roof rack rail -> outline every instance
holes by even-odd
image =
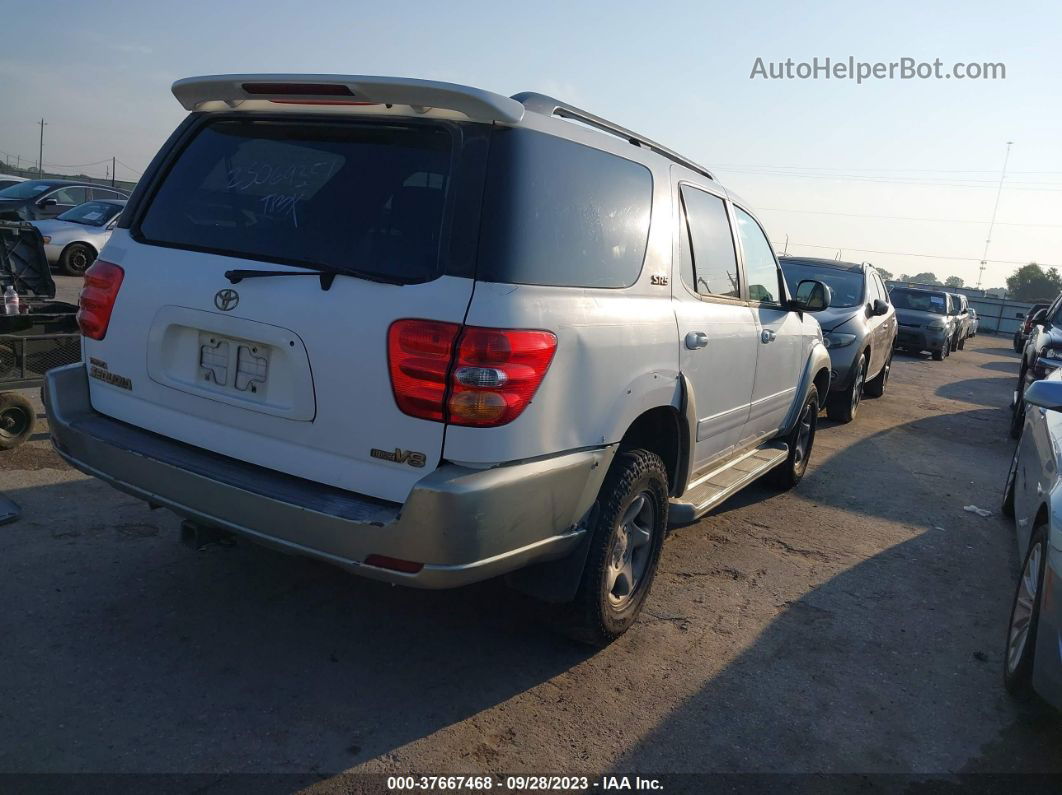
[[[627,140],[630,144],[648,149],[715,181],[715,176],[706,168],[668,148],[646,137],[589,112],[544,94],[533,92],[521,92],[510,97],[519,102],[528,110],[549,116],[557,116],[581,122],[596,129]]]

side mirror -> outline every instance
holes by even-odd
[[[55,206],[58,204],[57,200],[53,198],[46,198],[41,200],[38,204],[39,207],[44,208]]]
[[[1026,390],[1024,397],[1026,404],[1054,411],[1062,410],[1062,382],[1054,379],[1046,379],[1033,382]]]
[[[830,288],[822,282],[815,280],[803,280],[798,284],[795,297],[791,302],[791,307],[800,311],[815,312],[827,309],[832,301],[832,294]]]
[[[885,315],[888,311],[888,304],[881,299],[875,299],[871,305],[871,314],[874,316],[880,316]]]

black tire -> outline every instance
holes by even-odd
[[[932,351],[932,357],[934,361],[942,361],[946,358],[947,354],[947,345],[945,347],[939,350]]]
[[[1015,514],[1014,502],[1017,465],[1020,444],[1015,450],[1009,469],[1003,492],[1003,497],[1001,505],[1001,511],[1003,515],[1009,518],[1014,518]]]
[[[1022,350],[1022,345],[1019,338],[1016,335],[1013,341],[1013,347],[1014,351],[1020,353]]]
[[[867,381],[864,386],[864,394],[869,397],[878,398],[884,395],[887,385],[891,370],[893,355],[891,351],[879,374],[872,379]]]
[[[866,357],[861,353],[855,364],[855,373],[852,383],[849,388],[837,393],[828,395],[826,405],[827,415],[830,420],[841,423],[851,422],[856,416],[863,392],[866,372]]]
[[[75,242],[67,246],[60,255],[59,264],[60,270],[65,274],[71,276],[83,276],[88,267],[95,261],[97,253],[92,247],[84,243]]]
[[[793,488],[801,481],[806,471],[814,445],[819,409],[819,400],[817,388],[813,386],[805,401],[796,425],[785,440],[789,448],[789,454],[784,462],[769,473],[768,480],[776,489],[785,490]]]
[[[596,646],[604,646],[619,637],[635,622],[648,595],[657,569],[668,518],[668,480],[664,465],[659,456],[642,448],[619,452],[601,488],[586,562],[575,600],[559,609],[559,627],[576,640]],[[642,544],[632,543],[641,533],[621,529],[627,527],[643,532],[650,521],[649,538]],[[644,507],[632,517],[628,516],[638,499],[645,500]],[[644,546],[641,560],[635,557]],[[624,592],[622,578],[629,590]],[[625,574],[629,565],[632,574]]]
[[[964,350],[967,338],[964,334],[959,340],[958,345],[958,350]]]
[[[951,338],[949,348],[949,352],[955,352],[958,348],[958,335],[956,334]]]
[[[10,450],[16,448],[24,442],[32,435],[36,422],[36,413],[30,401],[17,392],[0,393],[0,450]]]
[[[1012,603],[1004,648],[1004,685],[1008,692],[1020,699],[1028,699],[1033,695],[1032,677],[1042,590],[1047,554],[1047,536],[1045,526],[1036,527],[1031,535]],[[1019,624],[1025,625],[1025,635],[1019,640],[1020,630]]]

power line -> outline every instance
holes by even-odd
[[[793,242],[789,244],[815,248],[834,250],[847,250],[888,255],[938,259],[943,260],[981,262],[981,258],[971,257],[961,257],[942,255],[869,249],[849,246],[826,245]],[[991,260],[984,261],[999,264],[1027,265],[1030,261],[996,260]],[[1049,267],[1062,268],[1062,265],[1038,262],[1041,267]]]
[[[972,224],[984,224],[984,220],[899,216],[851,213],[784,208],[760,207],[756,211],[767,211],[825,215],[834,216],[894,220],[940,222]],[[1016,222],[1001,222],[997,221],[995,225],[1002,226],[1062,228],[1062,224],[1020,223]]]
[[[992,174],[996,173],[996,169],[921,169],[870,167],[832,167],[810,166],[793,166],[746,164],[716,164],[715,168],[725,170],[754,169],[816,171],[867,172],[950,173],[969,173]],[[1062,171],[1010,171],[1011,174],[1043,175],[1055,175],[1062,174]]]
[[[988,189],[996,190],[995,181],[990,184],[973,184],[954,182],[932,182],[913,180],[906,180],[890,179],[850,174],[804,174],[793,172],[765,171],[746,171],[735,169],[724,169],[716,167],[717,172],[743,173],[751,175],[766,176],[779,176],[803,179],[822,179],[835,180],[842,179],[854,182],[866,182],[945,188]],[[1024,183],[1008,183],[1007,187],[1011,190],[1041,192],[1062,192],[1062,187],[1043,187],[1057,183],[1032,183],[1023,188]]]

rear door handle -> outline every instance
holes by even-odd
[[[762,329],[760,337],[762,343],[767,344],[775,340],[777,335],[776,332],[770,329]]]
[[[688,349],[693,350],[701,349],[707,346],[708,342],[708,336],[705,332],[697,331],[690,331],[685,337],[685,344]]]

